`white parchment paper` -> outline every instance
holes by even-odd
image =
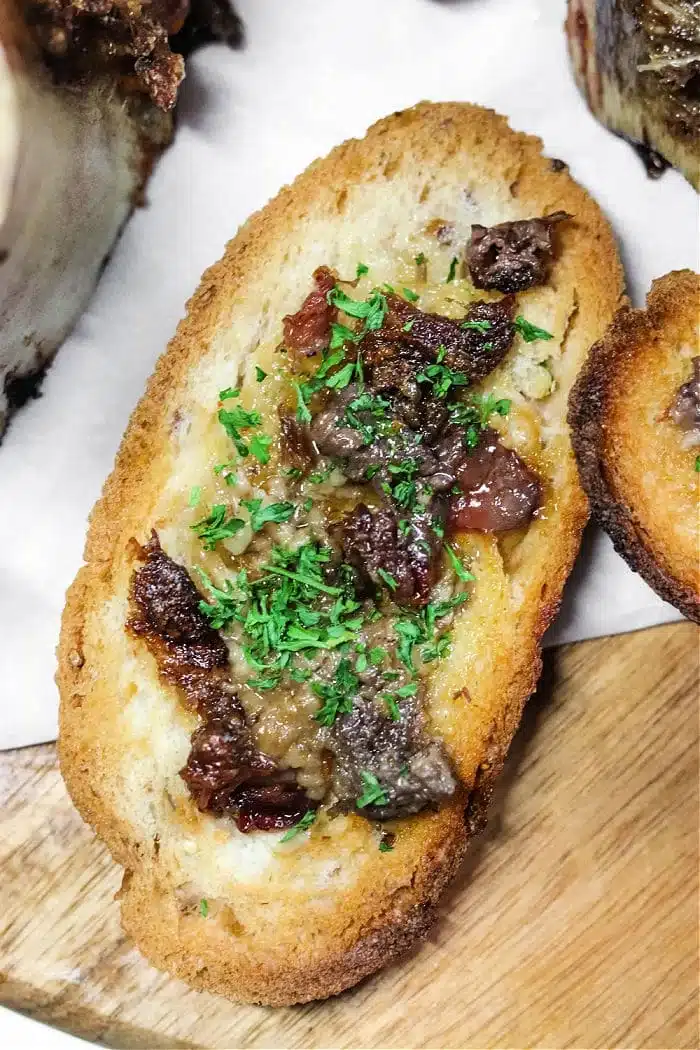
[[[566,159],[575,177],[595,195],[611,219],[622,245],[632,298],[640,304],[652,279],[676,267],[697,267],[697,198],[689,185],[672,170],[656,183],[649,180],[633,150],[593,121],[570,78],[562,29],[564,0],[381,0],[236,0],[247,27],[247,47],[239,53],[213,46],[193,57],[182,94],[179,134],[149,183],[149,203],[128,223],[90,306],[46,377],[41,398],[25,407],[16,418],[0,450],[0,749],[51,740],[56,732],[55,648],[64,593],[81,562],[87,515],[110,468],[126,421],[204,268],[218,257],[240,223],[310,162],[347,137],[361,134],[373,120],[422,99],[475,101],[508,114],[513,127],[541,135],[549,156]],[[552,643],[635,629],[677,616],[616,556],[606,538],[592,531],[568,589],[562,614],[548,640]]]

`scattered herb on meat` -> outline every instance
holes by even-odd
[[[441,345],[438,350],[435,363],[426,366],[416,377],[418,382],[431,384],[435,396],[443,400],[453,388],[467,386],[470,379],[463,373],[455,371],[443,363],[447,352],[445,346]]]
[[[268,373],[264,371],[261,367],[256,365],[255,367],[256,377],[256,381],[261,384],[265,379],[267,377]]]
[[[417,302],[420,297],[417,293],[407,287],[403,287],[402,291],[404,296],[408,301],[413,302]]]
[[[247,500],[241,500],[241,504],[249,511],[253,531],[258,532],[268,523],[279,523],[289,520],[295,510],[295,505],[287,501],[272,503],[264,506],[261,498]]]
[[[388,802],[388,797],[375,775],[368,771],[362,770],[360,774],[363,787],[363,793],[357,798],[356,803],[357,807],[361,809],[371,805],[386,805]]]
[[[348,658],[343,657],[339,662],[332,684],[313,683],[312,690],[323,701],[323,705],[314,716],[315,720],[320,724],[327,727],[333,725],[338,715],[352,712],[354,698],[359,688],[359,681]]]
[[[446,279],[446,283],[451,283],[455,279],[458,262],[458,257],[454,256],[450,263],[448,274]]]

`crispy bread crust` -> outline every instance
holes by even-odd
[[[627,304],[617,314],[603,339],[594,346],[570,396],[569,423],[580,475],[591,504],[593,517],[609,534],[616,549],[661,597],[669,602],[690,619],[700,623],[700,576],[697,527],[683,541],[667,530],[641,491],[641,477],[651,463],[671,463],[675,482],[684,477],[689,497],[687,508],[697,525],[697,475],[692,466],[697,450],[680,450],[680,434],[674,424],[663,418],[678,386],[690,376],[689,353],[682,360],[679,353],[682,343],[699,354],[697,327],[700,314],[700,277],[688,270],[672,272],[653,282],[644,310],[632,310]],[[635,422],[624,412],[630,381],[641,394],[633,409],[641,423],[645,401],[656,423],[652,447],[640,431],[637,445],[629,439],[637,437]],[[656,491],[658,512],[675,498],[662,477]],[[635,470],[640,480],[639,487],[634,481]],[[675,508],[681,514],[683,509],[676,501]]]
[[[240,1000],[279,1005],[327,997],[353,984],[405,951],[431,927],[438,898],[458,867],[470,832],[483,822],[483,812],[525,704],[540,675],[540,638],[555,615],[587,518],[587,501],[579,486],[565,426],[560,426],[557,492],[551,498],[552,515],[538,523],[529,558],[533,568],[509,641],[508,659],[498,660],[500,638],[494,638],[486,700],[476,705],[464,688],[450,694],[456,712],[449,745],[465,787],[449,805],[402,822],[400,839],[393,853],[364,856],[362,873],[311,933],[312,948],[295,943],[296,930],[313,922],[310,911],[292,914],[273,941],[258,930],[240,929],[235,936],[210,921],[181,915],[169,871],[164,871],[156,834],[152,842],[117,809],[121,783],[118,727],[121,699],[116,695],[110,643],[100,619],[114,593],[124,587],[130,565],[125,551],[131,536],[141,536],[169,474],[173,407],[191,372],[209,352],[221,326],[230,325],[232,303],[244,300],[247,282],[311,214],[341,214],[347,190],[409,178],[417,196],[426,178],[435,175],[463,187],[470,171],[505,195],[523,218],[563,208],[577,217],[565,234],[559,281],[575,293],[564,340],[566,351],[565,395],[591,343],[602,335],[622,297],[622,271],[612,232],[597,206],[561,167],[542,156],[540,140],[510,130],[505,118],[471,104],[422,104],[374,124],[363,140],[350,140],[311,167],[241,228],[221,260],[206,272],[128,427],[113,472],[91,517],[83,567],[68,593],[58,654],[61,701],[59,750],[62,772],[75,804],[126,871],[121,894],[123,925],[150,960],[196,986]],[[367,837],[366,822],[354,817],[349,834]],[[556,409],[559,425],[566,409],[563,396]],[[313,841],[306,856],[314,858]]]

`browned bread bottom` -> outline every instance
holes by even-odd
[[[593,518],[609,533],[616,549],[659,595],[695,622],[700,622],[700,558],[698,524],[698,473],[695,462],[700,448],[687,446],[679,427],[667,415],[679,387],[690,379],[692,358],[700,353],[698,326],[700,319],[700,277],[689,270],[675,271],[653,282],[645,310],[620,309],[604,338],[594,348],[571,394],[569,417],[574,448],[583,484],[591,502]]]

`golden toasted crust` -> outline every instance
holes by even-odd
[[[91,518],[84,565],[68,594],[59,647],[60,765],[74,802],[126,870],[121,897],[124,926],[150,959],[193,984],[237,999],[278,1005],[334,995],[391,960],[427,931],[441,890],[457,869],[469,831],[479,821],[526,701],[540,675],[540,638],[554,616],[588,516],[565,425],[566,396],[592,342],[602,335],[621,299],[622,272],[612,233],[596,205],[566,172],[542,156],[540,140],[511,131],[503,117],[467,104],[422,104],[373,125],[364,139],[348,141],[311,167],[241,228],[221,261],[207,271],[130,422],[113,471]],[[299,305],[315,264],[345,267],[371,250],[373,239],[399,237],[415,220],[412,206],[435,193],[440,214],[474,199],[486,224],[564,209],[576,217],[562,233],[560,255],[552,276],[553,290],[524,293],[530,308],[550,312],[556,334],[558,390],[547,399],[540,456],[547,492],[544,510],[508,561],[494,537],[473,542],[478,581],[465,613],[455,622],[453,652],[437,675],[429,706],[432,730],[443,737],[464,785],[448,806],[402,821],[393,852],[379,853],[375,830],[359,817],[333,819],[326,839],[317,833],[283,856],[177,799],[177,775],[192,725],[157,679],[149,654],[135,648],[121,629],[132,563],[128,542],[160,522],[162,495],[182,460],[182,418],[195,419],[192,390],[201,375],[211,397],[213,370],[220,360],[246,363],[270,334],[259,314],[278,319]],[[389,205],[403,195],[407,202],[400,230],[389,227]],[[216,914],[202,919],[190,905],[199,896],[216,900]],[[362,255],[342,255],[349,238]]]
[[[674,605],[687,617],[700,623],[700,551],[698,545],[698,474],[694,468],[698,448],[683,447],[682,432],[666,414],[680,386],[691,377],[691,358],[699,354],[700,277],[689,270],[673,272],[653,282],[644,311],[624,306],[591,354],[571,394],[569,418],[574,448],[583,484],[591,502],[593,516],[609,534],[617,550],[660,596]]]

